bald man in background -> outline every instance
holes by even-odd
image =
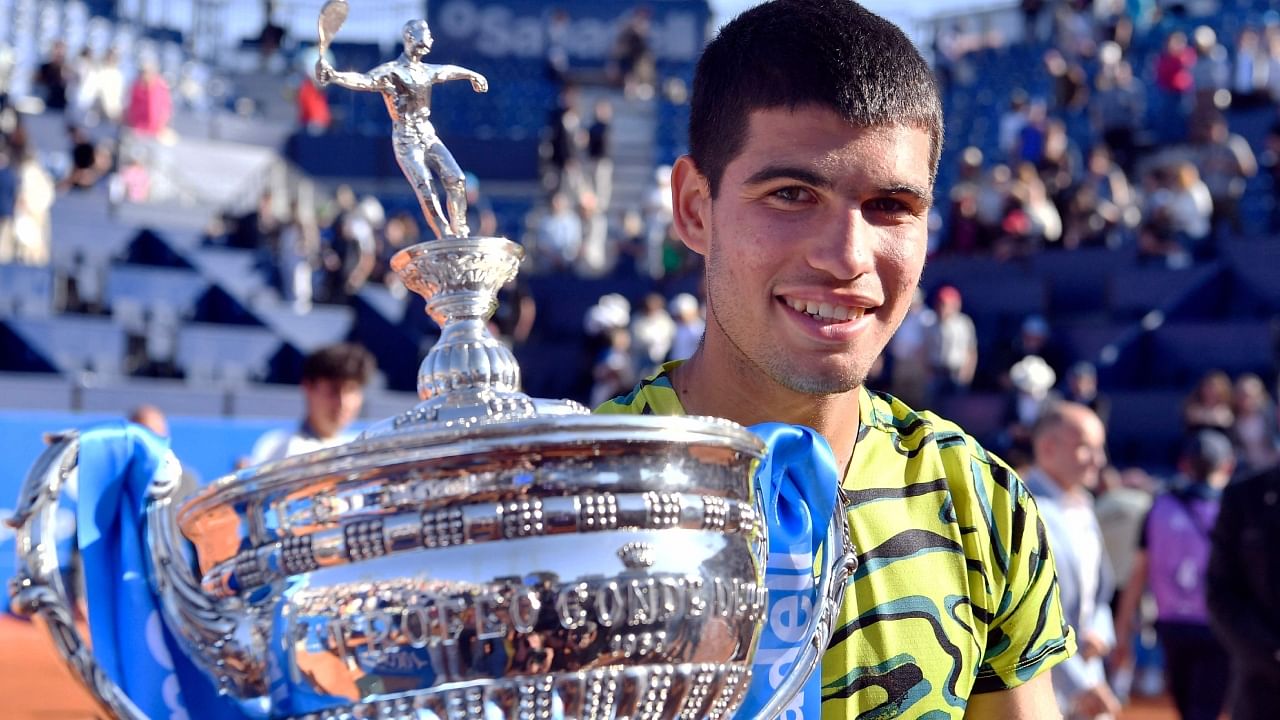
[[[1060,402],[1047,407],[1033,427],[1032,438],[1035,465],[1023,477],[1040,510],[1057,567],[1063,615],[1077,633],[1079,652],[1052,670],[1054,687],[1062,713],[1070,720],[1078,718],[1110,718],[1119,712],[1121,705],[1106,680],[1103,659],[1116,644],[1110,603],[1115,587],[1111,565],[1104,548],[1102,534],[1095,515],[1090,490],[1096,487],[1107,462],[1104,426],[1094,411],[1078,403]]]

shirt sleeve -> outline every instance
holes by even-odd
[[[993,566],[1004,574],[992,573],[993,616],[988,626],[985,651],[977,670],[973,692],[980,693],[1008,690],[1023,684],[1062,662],[1075,652],[1077,640],[1064,619],[1060,602],[1057,578],[1044,524],[1032,497],[1015,473],[997,459],[987,465],[978,464],[982,485],[991,488],[991,549]]]

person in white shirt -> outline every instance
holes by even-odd
[[[1121,707],[1105,676],[1103,660],[1116,643],[1110,601],[1115,588],[1114,577],[1104,546],[1089,490],[1096,487],[1107,462],[1104,426],[1095,413],[1084,405],[1061,401],[1044,409],[1032,432],[1035,466],[1024,475],[1024,482],[1034,497],[1044,522],[1057,570],[1061,601],[1065,619],[1077,636],[1078,653],[1053,669],[1053,685],[1062,711],[1068,720],[1112,718]]]
[[[350,343],[341,343],[320,349],[308,356],[304,362],[301,386],[305,404],[304,417],[296,428],[268,431],[256,442],[250,456],[251,465],[273,461],[342,444],[354,438],[346,429],[358,416],[364,401],[364,389],[375,372],[376,364],[372,355],[362,346]]]

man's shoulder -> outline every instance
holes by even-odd
[[[1015,472],[997,456],[991,453],[958,424],[931,411],[913,409],[888,393],[869,390],[870,406],[863,416],[864,427],[859,442],[869,442],[873,445],[871,473],[881,466],[888,471],[891,465],[902,465],[904,471],[916,475],[904,478],[907,483],[926,482],[944,482],[954,499],[966,498],[979,500],[980,504],[989,507],[997,488],[1016,499],[1027,492]]]
[[[900,451],[908,456],[924,453],[935,453],[967,459],[972,458],[986,463],[994,460],[981,445],[958,424],[931,411],[914,409],[895,397],[885,392],[868,390],[867,395],[871,400],[869,411],[863,415],[867,436],[878,435],[883,439],[891,440]]]
[[[254,465],[275,460],[283,459],[286,455],[289,443],[296,433],[296,429],[288,428],[279,428],[265,431],[254,444],[250,456],[250,460]]]

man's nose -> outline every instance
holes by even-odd
[[[874,270],[874,230],[858,207],[852,206],[838,214],[838,219],[822,231],[813,241],[809,250],[809,264],[816,269],[821,270],[840,280],[851,280]]]

